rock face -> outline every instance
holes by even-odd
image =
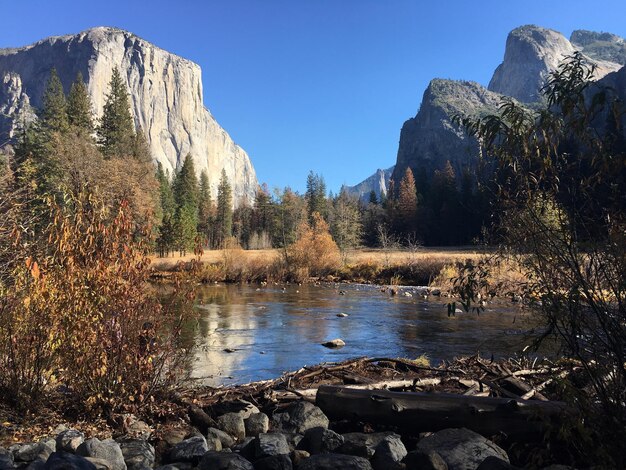
[[[371,176],[354,186],[345,186],[341,189],[348,192],[348,194],[353,195],[357,197],[365,202],[369,201],[371,191],[374,191],[378,200],[381,200],[381,197],[386,197],[388,189],[389,181],[394,169],[393,166],[387,169],[379,169]]]
[[[482,115],[496,112],[502,96],[489,90],[474,82],[433,79],[424,93],[421,106],[416,116],[406,121],[402,127],[396,165],[392,177],[393,181],[400,182],[407,167],[422,169],[428,173],[443,167],[449,159],[458,173],[476,156],[478,147],[474,140],[468,138],[463,129],[452,121],[455,115]]]
[[[154,157],[171,175],[189,153],[193,156],[198,174],[203,170],[207,171],[214,197],[223,168],[232,184],[234,204],[253,200],[257,185],[255,171],[245,151],[235,143],[204,106],[200,68],[197,64],[163,50],[129,32],[113,28],[99,27],[74,35],[48,38],[29,46],[15,49],[0,49],[0,147],[12,136],[21,115],[32,118],[32,107],[40,108],[42,96],[51,68],[55,67],[67,93],[78,72],[83,74],[93,102],[95,115],[101,116],[109,81],[114,67],[118,67],[128,87],[135,124],[144,131]]]
[[[609,73],[618,70],[623,63],[623,58],[616,54],[602,54],[608,48],[599,43],[597,33],[579,31],[573,33],[572,40],[577,41],[578,47],[571,42],[560,33],[556,31],[532,25],[528,25],[514,29],[507,38],[504,60],[497,68],[489,84],[489,90],[513,97],[522,102],[535,102],[540,100],[540,90],[546,82],[550,72],[555,71],[565,57],[571,55],[577,50],[582,50],[597,67],[595,75],[596,80]],[[617,39],[606,41],[616,44]],[[610,60],[622,60],[621,64]]]

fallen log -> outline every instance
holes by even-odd
[[[417,393],[360,390],[352,388],[323,385],[318,388],[316,403],[331,420],[346,419],[374,424],[394,426],[416,434],[422,432],[432,432],[447,428],[465,427],[487,436],[503,433],[508,436],[523,440],[541,439],[544,427],[567,411],[566,405],[561,402],[551,401],[547,402],[505,398],[497,398],[447,394]]]

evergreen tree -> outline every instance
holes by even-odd
[[[378,199],[375,191],[373,190],[371,190],[369,196],[369,203],[372,204],[378,204]]]
[[[132,154],[135,136],[133,119],[131,113],[128,93],[119,71],[116,66],[113,70],[112,77],[109,83],[109,92],[107,95],[100,124],[97,129],[99,143],[101,144],[103,153],[107,156],[120,156]]]
[[[182,257],[189,251],[193,250],[196,236],[197,234],[197,216],[192,207],[186,205],[178,207],[176,211],[174,225],[174,243]]]
[[[41,119],[40,123],[43,130],[47,132],[64,132],[68,130],[68,126],[67,103],[63,87],[55,68],[52,68],[42,100],[43,106],[40,117]]]
[[[174,200],[177,207],[187,206],[195,212],[197,213],[198,207],[198,183],[193,158],[189,153],[185,158],[182,166],[176,176],[173,185],[173,190]]]
[[[69,125],[81,130],[90,136],[94,131],[94,126],[91,100],[85,82],[84,84],[82,73],[79,72],[74,83],[72,84],[67,100],[67,118]]]
[[[208,241],[210,237],[210,231],[212,223],[213,205],[210,190],[209,180],[207,172],[203,170],[200,179],[199,193],[198,214],[198,232],[202,234]]]
[[[216,228],[217,232],[216,237],[218,246],[222,246],[227,239],[232,236],[232,224],[233,220],[232,199],[232,190],[225,171],[223,168],[218,188],[217,201]]]
[[[174,215],[176,207],[172,190],[168,175],[164,171],[161,163],[157,161],[157,167],[156,178],[159,185],[160,204],[163,220],[167,218],[171,219]]]
[[[333,202],[333,215],[331,227],[331,233],[342,254],[349,248],[353,248],[359,245],[361,241],[362,229],[361,217],[358,205],[358,199],[349,195],[344,188],[340,194]]]
[[[416,232],[416,222],[418,203],[415,181],[412,171],[408,166],[400,183],[397,206],[397,218],[395,222],[396,231],[400,234],[407,236]]]
[[[132,152],[131,152],[133,157],[140,162],[147,163],[152,163],[151,151],[143,130],[140,127],[135,134],[133,139]]]
[[[314,213],[320,214],[325,220],[328,219],[328,212],[326,194],[326,185],[323,177],[310,171],[307,178],[305,198],[307,202],[307,212],[309,219],[309,223],[313,224],[313,217]]]

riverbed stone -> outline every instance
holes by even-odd
[[[207,441],[211,438],[217,438],[221,443],[222,449],[230,448],[234,446],[236,442],[234,438],[227,433],[219,429],[215,428],[209,428],[206,433]]]
[[[246,436],[244,419],[242,414],[238,413],[231,412],[222,415],[217,418],[217,428],[229,434],[237,439],[242,439]]]
[[[110,463],[113,470],[125,470],[127,469],[121,449],[119,444],[112,439],[106,439],[101,441],[97,438],[93,438],[86,440],[77,448],[76,453],[84,457],[90,457],[98,459],[102,459]]]
[[[400,470],[403,466],[401,463],[407,454],[407,451],[405,446],[398,435],[394,435],[386,438],[377,445],[371,463],[374,470]]]
[[[279,455],[288,455],[290,452],[290,448],[286,437],[280,433],[268,433],[264,434],[259,434],[255,442],[255,457],[258,459],[270,456]]]
[[[346,343],[341,339],[340,338],[336,338],[325,342],[320,344],[325,347],[335,349],[344,347]]]
[[[404,460],[406,470],[448,470],[448,466],[441,456],[435,451],[424,452],[420,451],[413,451],[408,453]]]
[[[376,449],[379,444],[386,439],[395,438],[399,439],[401,437],[392,432],[379,432],[377,433],[349,433],[341,434],[345,441],[337,450],[338,453],[353,455],[363,457],[369,459],[373,457]]]
[[[202,458],[198,466],[198,470],[254,470],[253,464],[242,456],[236,453],[220,452],[207,452]]]
[[[15,468],[13,454],[9,451],[3,448],[0,448],[0,470],[9,470]]]
[[[293,466],[292,462],[289,456],[284,454],[279,454],[281,455],[276,455],[262,458],[254,462],[254,470],[292,470]]]
[[[155,462],[155,450],[153,446],[145,440],[141,439],[128,439],[119,443],[128,470],[140,470],[153,467]]]
[[[191,424],[201,432],[201,433],[205,434],[210,427],[215,427],[216,425],[215,421],[202,409],[196,405],[191,405],[188,410],[188,414]]]
[[[291,459],[293,465],[297,467],[301,461],[302,461],[310,457],[310,453],[304,450],[297,449],[297,450],[292,451],[290,455]]]
[[[288,432],[292,433],[303,434],[309,429],[316,427],[328,428],[329,420],[324,414],[321,409],[311,403],[304,401],[300,401],[291,405],[282,413],[275,414],[272,418],[271,429],[280,432]]]
[[[419,441],[415,449],[424,452],[436,451],[446,463],[449,470],[476,470],[481,463],[489,456],[498,457],[506,462],[510,462],[506,452],[494,443],[475,432],[465,428],[457,428],[439,431]]]
[[[91,457],[86,457],[86,461],[87,460],[95,466],[97,470],[113,470],[113,464],[104,459]]]
[[[520,470],[518,467],[514,466],[507,462],[497,457],[491,456],[485,459],[478,467],[477,470]]]
[[[37,460],[46,461],[51,454],[56,451],[56,444],[54,440],[46,440],[35,443],[24,444],[17,447],[13,454],[14,460],[17,462],[32,462]]]
[[[302,441],[298,444],[298,448],[306,450],[311,454],[328,453],[332,452],[339,448],[344,442],[344,437],[331,430],[321,427],[317,427],[306,430]]]
[[[236,413],[241,415],[243,419],[249,418],[253,414],[261,412],[255,405],[250,402],[246,400],[241,399],[237,399],[232,401],[220,403],[213,406],[212,411],[213,415],[218,416],[228,413]]]
[[[96,470],[96,466],[84,457],[64,451],[55,451],[50,455],[45,464],[44,468],[47,470]]]
[[[77,430],[73,429],[69,429],[61,432],[56,436],[56,450],[66,452],[75,453],[77,449],[84,441],[84,434]]]
[[[173,447],[170,451],[169,457],[171,462],[188,462],[197,464],[205,453],[208,451],[208,447],[206,439],[202,436],[194,436],[184,440]]]
[[[304,460],[298,465],[297,470],[334,470],[338,469],[347,470],[373,470],[369,461],[364,458],[356,456],[339,454],[318,454],[312,456],[309,458]]]
[[[254,413],[244,420],[246,436],[253,436],[255,437],[263,433],[267,433],[269,429],[269,420],[268,416],[264,413]]]
[[[193,464],[186,462],[178,462],[170,464],[169,464],[158,467],[154,470],[192,470],[196,468]]]

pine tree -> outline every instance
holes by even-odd
[[[109,83],[109,92],[107,95],[103,110],[103,115],[97,130],[99,143],[101,144],[103,153],[107,156],[120,156],[132,154],[134,146],[134,142],[135,136],[133,119],[131,113],[128,93],[119,71],[116,66],[113,70],[112,77]]]
[[[140,127],[135,134],[134,139],[133,137],[132,156],[140,162],[147,163],[152,162],[151,151],[145,135]]]
[[[175,216],[174,229],[174,243],[179,251],[181,256],[184,256],[188,250],[193,250],[196,236],[197,234],[197,215],[190,206],[182,206],[177,208]]]
[[[172,190],[168,175],[164,171],[161,163],[157,161],[157,167],[156,178],[159,185],[160,204],[163,220],[167,218],[172,218],[175,212],[176,207]]]
[[[177,207],[187,206],[197,213],[198,207],[198,183],[193,158],[189,153],[183,162],[183,164],[176,176],[173,185],[173,193],[175,202]]]
[[[309,223],[313,224],[313,215],[316,213],[320,214],[325,220],[328,219],[328,212],[326,196],[326,185],[323,177],[310,171],[307,180],[305,198],[307,202],[307,211],[309,219]]]
[[[398,195],[397,212],[397,219],[395,225],[397,230],[404,235],[414,234],[416,229],[416,219],[418,202],[414,177],[411,169],[407,167],[404,175],[401,181]]]
[[[216,225],[217,231],[217,242],[219,246],[222,246],[227,239],[232,236],[232,223],[233,219],[232,204],[232,190],[227,177],[225,170],[222,170],[222,172],[218,188],[217,203]]]
[[[372,204],[376,205],[379,202],[375,191],[373,190],[371,190],[369,196],[369,203]]]
[[[82,73],[79,72],[75,80],[70,89],[67,101],[67,118],[69,125],[83,131],[88,135],[93,134],[94,128],[92,106],[91,100],[86,86],[83,80]]]
[[[211,222],[213,210],[213,203],[211,197],[209,180],[207,172],[203,170],[200,179],[199,193],[198,214],[198,232],[202,234],[208,241],[210,234]]]
[[[41,127],[44,131],[51,132],[64,132],[68,130],[67,103],[63,87],[55,68],[52,68],[42,100],[43,106],[41,113]]]

